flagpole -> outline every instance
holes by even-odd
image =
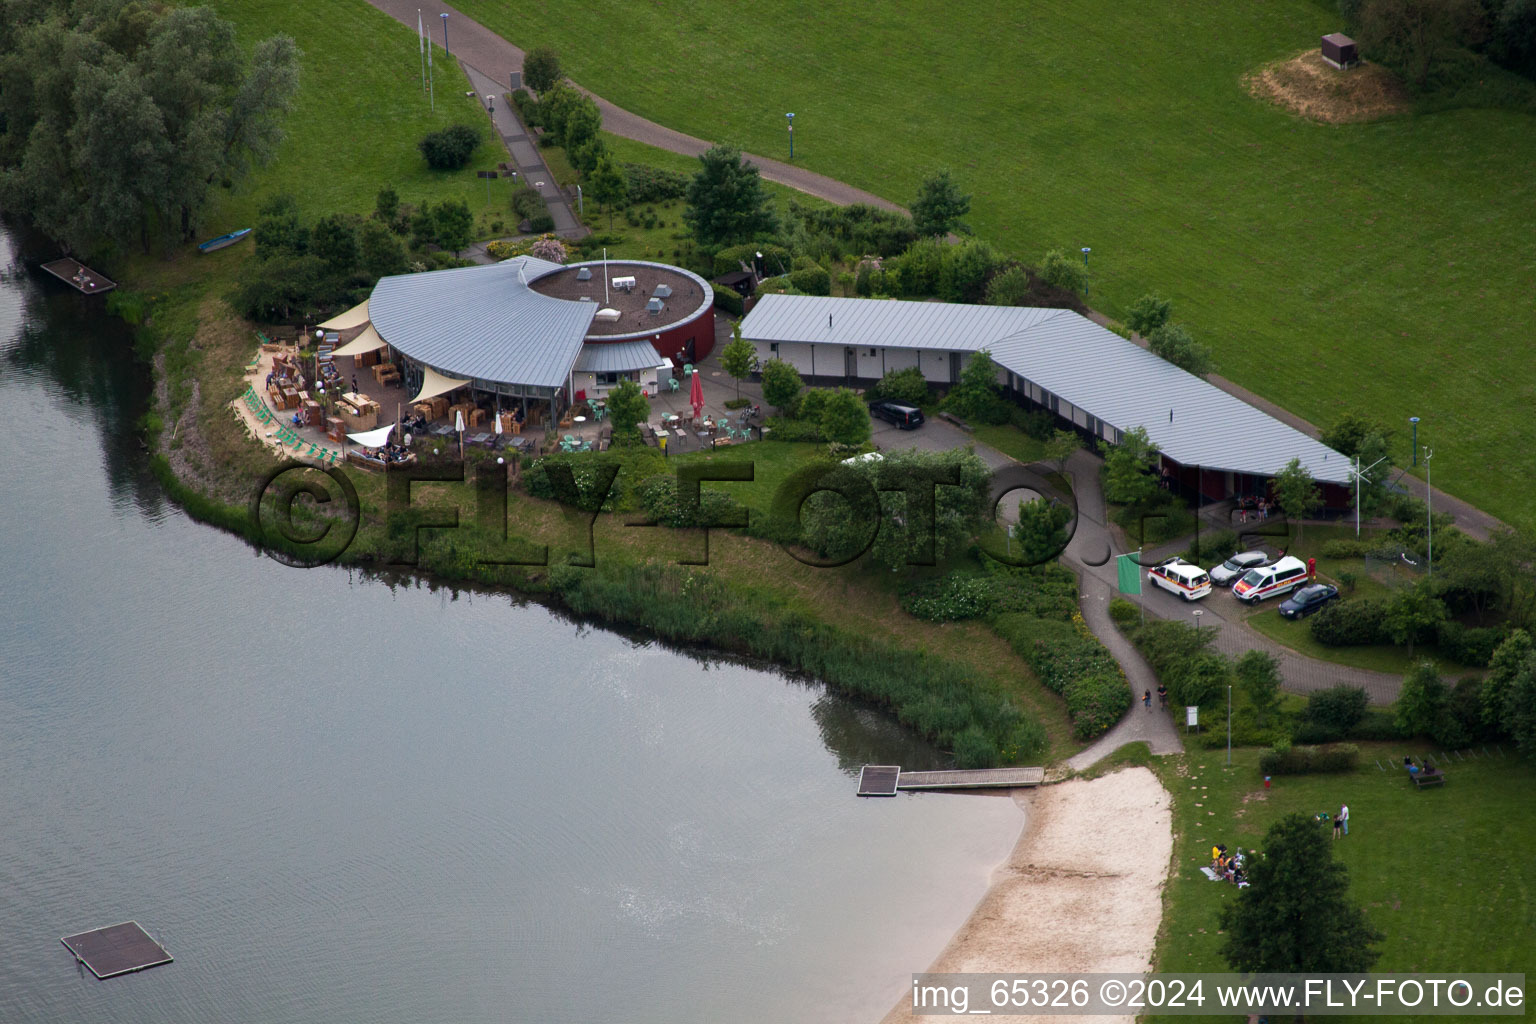
[[[435,85],[433,73],[432,46],[429,42],[425,44],[428,75],[429,96],[430,110],[435,113]]]
[[[608,282],[608,260],[605,246],[603,252],[604,268],[603,272],[605,292],[605,306],[609,303]]]
[[[421,78],[423,91],[427,91],[426,56],[426,48],[422,15],[421,10],[418,8],[418,28],[419,58],[421,66]]]

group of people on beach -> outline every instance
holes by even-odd
[[[1224,844],[1218,844],[1212,847],[1212,868],[1220,880],[1231,882],[1241,888],[1249,885],[1244,873],[1245,858],[1240,848],[1229,854]]]

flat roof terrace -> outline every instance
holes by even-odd
[[[589,300],[599,308],[610,308],[620,312],[617,320],[594,319],[589,327],[588,338],[614,338],[655,333],[692,319],[713,302],[712,291],[703,279],[685,270],[662,264],[632,261],[607,261],[596,261],[570,265],[531,280],[528,287],[542,295],[573,301]],[[634,287],[628,290],[614,288],[611,280],[620,278],[634,278]],[[653,314],[648,307],[653,298],[660,298],[661,310]],[[589,270],[590,278],[583,281],[580,276],[582,268]],[[604,272],[609,279],[606,298],[604,292]],[[658,295],[658,288],[667,289]]]

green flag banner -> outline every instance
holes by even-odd
[[[1141,577],[1138,552],[1117,556],[1118,589],[1122,594],[1135,595],[1141,595]]]

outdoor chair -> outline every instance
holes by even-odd
[[[669,377],[668,382],[669,390],[676,393],[680,388],[680,382],[674,377]]]
[[[683,373],[686,378],[691,375],[696,371],[692,363],[686,363],[683,369]]]

